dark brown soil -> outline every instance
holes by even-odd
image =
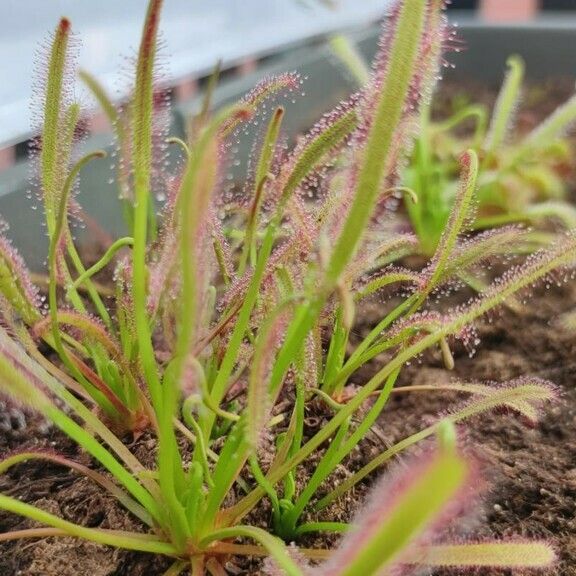
[[[67,520],[86,526],[124,530],[143,531],[141,523],[122,508],[114,499],[88,479],[82,478],[62,467],[41,461],[30,461],[15,467],[7,474],[0,477],[0,491],[36,505]],[[27,576],[143,576],[161,574],[171,565],[166,559],[149,555],[117,550],[70,538],[46,538],[38,540],[26,540],[0,543],[0,576],[18,575]],[[69,439],[54,429],[39,437],[30,439],[36,432],[33,423],[27,434],[7,434],[0,443],[0,454],[10,451],[54,451],[86,464],[90,463],[89,457],[79,452]],[[0,512],[0,533],[12,530],[31,528],[34,524],[28,520]],[[151,447],[145,439],[132,447],[136,455],[145,456]]]
[[[506,309],[478,328],[482,343],[473,359],[465,350],[455,351],[456,366],[453,373],[444,370],[438,354],[431,353],[402,372],[399,384],[434,384],[451,379],[504,381],[521,375],[545,378],[557,384],[563,392],[562,402],[548,408],[539,426],[531,430],[510,414],[487,414],[465,426],[468,444],[489,464],[483,467],[485,479],[494,487],[485,497],[481,518],[472,535],[460,534],[460,538],[545,538],[554,544],[561,560],[551,573],[560,576],[576,576],[576,335],[556,322],[560,315],[576,306],[576,286],[537,290],[532,300],[519,313]],[[108,548],[67,538],[0,543],[0,576],[138,576],[162,574],[171,563],[165,559]],[[66,519],[88,526],[119,529],[143,530],[141,525],[97,487],[63,468],[42,462],[27,462],[0,476],[0,491],[33,503]],[[420,429],[462,399],[446,392],[394,394],[379,422],[379,428],[357,452],[348,466],[355,468],[368,459],[368,455]],[[54,450],[89,463],[65,437],[30,414],[0,410],[2,431],[0,435],[0,456],[14,450]],[[534,94],[530,110],[519,117],[523,127],[528,128],[553,108],[549,99]],[[32,527],[32,522],[0,512],[0,532]],[[348,519],[367,488],[361,486],[351,498],[339,503],[338,517]],[[230,574],[260,574],[256,563],[249,565],[238,563],[243,568],[239,573],[231,567]],[[368,327],[380,315],[381,307],[376,305],[361,321]],[[132,448],[143,455],[151,452],[152,446],[143,438]],[[564,99],[567,90],[556,87],[555,103]],[[358,385],[375,369],[373,365],[357,381]],[[494,97],[493,93],[484,92],[482,99],[489,103]],[[257,522],[265,523],[268,511],[262,510]],[[321,415],[309,428],[322,425]],[[326,542],[308,541],[305,545],[320,545]],[[508,572],[485,571],[481,574],[504,574]]]
[[[561,561],[551,574],[576,576],[576,443],[576,336],[558,325],[557,319],[576,303],[576,286],[538,290],[528,306],[519,313],[504,309],[493,319],[478,328],[482,342],[475,357],[469,358],[466,350],[455,351],[456,368],[452,373],[443,368],[439,355],[431,352],[422,359],[422,364],[407,366],[398,385],[442,383],[452,379],[503,381],[523,375],[549,379],[561,387],[564,396],[560,402],[547,408],[540,425],[531,430],[511,414],[486,414],[464,425],[468,443],[484,462],[483,475],[493,488],[485,497],[483,510],[472,534],[458,534],[459,538],[545,538],[554,544]],[[97,576],[136,576],[161,573],[170,565],[165,559],[103,547],[70,539],[48,538],[36,541],[9,542],[0,545],[0,575],[59,576],[86,574]],[[83,525],[106,528],[143,530],[139,523],[92,483],[55,465],[31,461],[0,477],[0,490]],[[378,433],[371,436],[348,464],[352,469],[361,465],[368,455],[420,429],[462,399],[448,392],[395,394],[380,419]],[[53,429],[42,435],[37,433],[38,421],[31,420],[32,429],[10,433],[3,437],[0,450],[55,450],[88,463],[69,441]],[[337,515],[346,520],[366,490],[361,486],[350,499],[338,503]],[[1,512],[0,531],[28,528],[31,522]],[[131,448],[140,456],[146,456],[153,447],[150,440],[142,439]],[[237,562],[242,574],[258,574],[257,564]],[[321,423],[322,415],[311,412],[309,434]],[[268,511],[262,510],[256,522],[265,523]],[[305,542],[307,546],[327,544],[317,540]],[[489,571],[495,575],[508,572]]]
[[[401,376],[399,384],[438,384],[452,379],[502,382],[521,376],[534,376],[550,380],[560,387],[563,396],[558,403],[547,407],[537,428],[529,428],[512,414],[484,414],[463,425],[469,445],[487,462],[483,467],[484,477],[493,488],[485,497],[484,520],[478,524],[470,538],[537,538],[549,540],[556,548],[560,561],[552,573],[561,576],[576,576],[576,425],[576,334],[558,326],[558,318],[576,304],[576,286],[539,291],[527,307],[519,313],[505,309],[491,322],[479,327],[481,341],[477,355],[470,359],[465,351],[455,357],[456,364],[453,374],[445,370],[439,356],[427,355],[422,364],[409,366]],[[393,440],[422,427],[424,423],[461,401],[456,395],[438,393],[396,395],[381,419],[381,426]],[[490,574],[509,574],[490,570]]]

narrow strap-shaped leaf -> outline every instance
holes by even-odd
[[[191,128],[188,140],[193,141],[200,131],[208,124],[210,113],[212,107],[214,94],[219,82],[222,65],[222,61],[219,59],[209,77],[208,82],[203,95],[201,110],[196,116],[191,119]]]
[[[496,103],[491,121],[490,128],[484,144],[484,148],[490,156],[504,141],[508,132],[511,128],[514,113],[517,109],[521,86],[524,74],[524,63],[521,57],[514,55],[509,57],[507,61],[508,71]]]
[[[36,521],[62,530],[66,535],[114,547],[172,556],[176,554],[176,550],[173,545],[152,535],[116,530],[107,530],[84,527],[65,520],[32,505],[24,503],[17,499],[0,494],[0,508],[29,518]]]
[[[478,234],[470,240],[460,243],[455,249],[451,257],[444,270],[443,276],[447,278],[453,277],[454,273],[459,273],[496,255],[508,254],[515,249],[519,249],[528,238],[525,230],[518,226],[508,226],[492,230]]]
[[[18,346],[3,335],[0,340],[0,383],[2,390],[24,404],[37,410],[50,420],[100,462],[154,517],[158,518],[158,508],[150,494],[137,480],[134,475],[127,471],[89,432],[85,430],[56,406],[41,389],[41,384],[48,382],[52,378],[47,374],[20,350]]]
[[[250,111],[250,115],[245,115],[231,116],[222,127],[221,134],[223,138],[229,135],[243,122],[251,117],[261,104],[270,98],[284,91],[292,91],[297,89],[301,83],[301,78],[296,72],[289,72],[275,76],[266,78],[261,81],[244,97],[240,100],[239,105]]]
[[[420,276],[408,270],[396,270],[392,269],[385,272],[372,278],[354,290],[354,297],[356,300],[360,300],[391,284],[406,282],[415,285],[421,280]]]
[[[50,343],[57,352],[59,356],[74,377],[89,390],[94,390],[90,381],[82,371],[63,345],[63,338],[58,325],[57,280],[57,274],[59,267],[58,252],[61,236],[67,227],[68,204],[73,182],[83,166],[91,160],[101,156],[102,152],[94,152],[83,157],[73,168],[67,178],[58,198],[57,213],[52,213],[49,219],[49,210],[55,209],[56,203],[51,207],[47,204],[46,208],[47,214],[47,220],[50,240],[48,257],[49,279],[48,299],[49,307],[49,316],[52,330]],[[127,410],[111,391],[107,385],[102,382],[101,392],[106,393],[99,399],[110,403],[103,404],[104,408],[113,416],[117,409],[121,415],[126,416]],[[82,312],[86,308],[75,293],[78,299],[77,306]],[[106,312],[105,318],[110,319]]]
[[[556,561],[556,555],[552,547],[546,542],[539,541],[509,542],[489,542],[437,545],[424,548],[421,554],[415,553],[415,564],[422,564],[430,566],[453,566],[461,569],[466,567],[475,568],[485,567],[498,568],[543,568],[551,566]]]
[[[369,396],[396,370],[420,353],[449,335],[457,333],[476,319],[501,304],[518,291],[537,282],[555,269],[576,265],[576,234],[568,234],[548,250],[541,251],[532,257],[526,265],[517,269],[475,301],[471,302],[465,310],[460,310],[439,329],[403,349],[365,384],[362,388],[330,421],[295,454],[270,474],[268,478],[273,483],[284,477],[287,473],[311,454],[315,449],[332,436],[345,419],[356,411]],[[252,508],[261,496],[261,489],[256,489],[231,508],[221,513],[226,519],[242,517]],[[304,309],[303,314],[310,313]]]
[[[0,461],[0,474],[4,473],[11,467],[18,464],[32,459],[49,461],[59,465],[67,467],[89,478],[106,490],[122,504],[125,508],[131,512],[144,523],[152,526],[153,522],[149,513],[139,504],[129,496],[108,478],[98,471],[89,468],[79,463],[56,454],[37,452],[25,452],[15,454]]]
[[[411,234],[399,234],[367,245],[347,266],[341,277],[342,282],[346,284],[352,284],[364,275],[370,271],[380,269],[384,266],[415,251],[418,247],[418,241],[416,237]]]
[[[247,331],[252,313],[257,300],[275,238],[275,228],[272,223],[267,230],[258,257],[255,269],[238,312],[238,316],[223,359],[221,363],[212,387],[212,402],[217,405],[222,401],[229,385],[231,376],[238,356],[241,344]],[[213,413],[207,413],[202,420],[201,425],[207,438],[209,437],[214,421]]]
[[[576,122],[576,96],[572,96],[568,101],[559,107],[546,119],[542,123],[532,130],[522,143],[515,147],[513,154],[506,161],[504,168],[512,168],[532,153],[537,150],[549,145],[554,139],[558,137]]]
[[[289,165],[289,173],[282,188],[278,211],[281,211],[300,184],[311,173],[330,151],[334,150],[357,126],[357,113],[352,109],[338,116],[325,127],[299,150],[293,164]]]
[[[386,80],[378,99],[362,157],[353,202],[340,235],[336,242],[326,275],[327,284],[335,284],[342,271],[355,252],[375,205],[386,172],[395,132],[402,116],[411,82],[413,78],[423,27],[428,6],[421,0],[407,0],[402,4],[392,42]]]
[[[212,476],[214,485],[207,497],[202,519],[202,533],[208,533],[214,529],[216,516],[221,505],[244,465],[248,454],[248,444],[245,429],[245,421],[241,420],[239,423],[235,424],[233,429],[229,434],[220,454]]]
[[[210,123],[197,143],[189,159],[181,182],[178,199],[182,216],[185,220],[182,227],[180,246],[180,252],[182,271],[182,281],[179,335],[176,345],[176,357],[172,366],[174,377],[164,380],[161,399],[162,409],[159,415],[161,445],[165,445],[164,453],[160,451],[159,467],[162,481],[166,486],[173,486],[167,490],[173,500],[174,508],[180,510],[181,506],[174,494],[184,482],[176,439],[172,423],[177,407],[183,371],[191,352],[197,318],[197,304],[199,296],[198,281],[198,250],[201,231],[207,217],[216,180],[219,155],[218,146],[222,126],[232,118],[247,113],[246,107],[242,105],[224,110]],[[208,441],[215,418],[213,411],[204,414],[200,426],[204,434],[204,440]],[[218,407],[222,397],[213,393],[212,398],[204,400],[208,405]],[[195,461],[204,460],[205,454],[200,454],[201,446],[197,444],[195,454]],[[232,363],[229,372],[223,375],[223,387],[232,370]],[[181,509],[179,513],[182,526],[186,523]]]
[[[64,106],[63,97],[63,88],[67,56],[71,31],[70,21],[66,18],[62,18],[56,30],[52,45],[48,67],[48,78],[46,88],[43,123],[41,158],[42,185],[45,203],[54,211],[54,204],[57,193],[57,183],[60,176],[59,153],[61,149],[60,132]],[[52,213],[52,220],[56,215]]]
[[[128,157],[129,145],[127,133],[126,119],[121,117],[112,101],[102,85],[87,71],[81,70],[79,73],[80,78],[90,90],[107,117],[116,135],[119,152],[122,158],[118,165],[117,171],[121,198],[126,199],[130,198],[129,179],[129,166],[131,162]]]
[[[289,301],[274,309],[261,328],[260,328],[254,350],[248,382],[247,397],[247,437],[252,449],[256,450],[261,442],[262,436],[266,426],[270,412],[270,393],[268,387],[268,372],[272,360],[276,352],[276,347],[280,339],[279,328],[287,309],[293,302]]]
[[[370,71],[365,61],[356,46],[350,38],[342,34],[338,34],[331,37],[329,42],[330,48],[350,73],[359,86],[363,86],[368,83],[370,76]]]
[[[325,566],[321,566],[313,573],[318,575],[343,576],[369,576],[378,574],[381,569],[402,558],[402,554],[416,538],[422,534],[443,511],[445,507],[461,488],[466,480],[468,473],[468,464],[452,451],[438,452],[427,462],[422,463],[411,469],[411,479],[404,479],[405,485],[396,486],[394,496],[390,494],[391,487],[387,484],[383,484],[373,492],[369,507],[360,517],[360,522],[344,540],[341,546]]]
[[[460,186],[445,229],[442,234],[438,246],[431,263],[431,272],[425,286],[419,293],[418,300],[411,310],[416,310],[431,291],[435,288],[445,272],[446,267],[452,255],[459,236],[469,218],[475,192],[478,173],[478,156],[473,150],[469,150],[462,155],[460,160],[462,169],[460,180]]]
[[[52,365],[36,350],[34,358],[38,358],[38,366],[33,363],[28,365],[28,369],[34,373],[34,379],[41,382],[47,389],[65,405],[68,412],[74,414],[83,424],[83,430],[94,438],[99,437],[120,460],[128,470],[130,475],[134,477],[141,477],[142,485],[157,498],[159,492],[157,483],[143,474],[146,470],[142,464],[106,425],[96,416],[95,411],[88,407],[73,394],[53,376],[47,372],[36,373],[37,370],[43,368],[47,371]],[[68,377],[65,373],[55,371],[55,376]],[[3,342],[6,336],[4,332],[0,332],[0,342]]]
[[[92,74],[84,70],[79,70],[79,78],[85,83],[95,97],[117,135],[121,147],[126,140],[126,136],[124,126],[120,121],[120,118],[117,110],[110,97],[106,92],[104,88]]]
[[[256,171],[255,182],[255,191],[247,222],[245,235],[243,249],[238,268],[238,274],[243,275],[249,257],[252,253],[254,248],[254,239],[258,224],[258,217],[263,198],[264,187],[266,183],[274,155],[284,113],[284,109],[278,106],[271,118],[263,141]]]
[[[131,379],[133,386],[137,387],[136,379],[129,364],[122,353],[119,342],[109,335],[104,327],[90,316],[71,311],[59,311],[57,317],[58,324],[66,325],[79,329],[87,340],[92,340],[100,345],[103,349],[107,351],[111,358],[120,365],[125,375]],[[44,332],[48,330],[48,319],[45,319],[34,326],[34,332],[36,336],[43,336]]]
[[[208,212],[217,177],[218,165],[218,143],[215,139],[218,125],[213,125],[211,130],[206,131],[204,137],[198,143],[193,152],[182,179],[179,195],[180,208],[183,221],[181,235],[180,252],[182,271],[181,324],[177,347],[177,355],[183,359],[189,351],[192,344],[198,318],[197,303],[200,297],[198,282],[199,275],[198,250],[201,244],[201,231],[207,220]],[[220,119],[223,123],[226,117]]]
[[[343,311],[341,305],[336,311],[334,325],[324,365],[324,372],[322,376],[322,390],[328,394],[333,395],[334,390],[328,386],[332,383],[336,375],[341,369],[346,353],[346,347],[348,340],[350,329],[344,325],[343,318]]]
[[[285,372],[294,357],[295,352],[321,312],[325,299],[336,285],[338,278],[349,260],[353,257],[357,245],[370,217],[382,183],[395,128],[400,120],[411,81],[427,6],[419,0],[408,0],[403,4],[398,26],[395,31],[396,39],[391,55],[389,73],[390,79],[380,96],[364,153],[354,199],[342,232],[337,241],[325,275],[326,289],[299,309],[286,335],[286,339],[271,377],[271,390],[277,392]],[[315,165],[331,148],[327,129],[308,144],[296,161],[294,170],[283,185],[280,204],[277,215],[281,216],[283,204]],[[350,122],[357,123],[356,113],[351,111],[337,116],[331,127],[343,140],[351,129]]]
[[[44,199],[45,203],[46,219],[49,236],[56,235],[55,222],[59,216],[61,203],[68,204],[75,180],[82,167],[93,158],[101,155],[101,151],[87,155],[88,159],[83,158],[69,171],[76,130],[80,116],[80,107],[79,103],[73,103],[64,112],[58,135],[58,179],[54,181],[54,186],[51,194],[45,195]]]
[[[18,252],[12,247],[6,238],[0,236],[0,291],[13,309],[22,319],[26,325],[31,326],[43,317],[39,310],[39,296],[36,288],[32,282],[25,264]]]
[[[180,212],[185,221],[182,226],[180,242],[180,254],[182,270],[182,302],[180,311],[182,319],[177,345],[177,355],[180,365],[176,371],[179,375],[185,356],[189,353],[193,338],[196,319],[198,261],[197,249],[200,231],[207,218],[216,181],[219,158],[218,145],[221,137],[220,133],[223,126],[232,118],[249,114],[249,110],[244,104],[224,109],[213,119],[196,144],[186,166],[180,185],[178,196]]]
[[[132,109],[133,157],[135,206],[134,210],[134,239],[132,277],[133,306],[140,360],[144,371],[154,407],[159,414],[162,410],[161,405],[160,379],[153,349],[146,304],[147,298],[147,281],[146,254],[148,238],[148,228],[152,158],[153,90],[153,74],[155,65],[158,28],[163,0],[151,0],[148,7],[140,45],[137,64],[134,97]]]
[[[454,424],[499,407],[513,408],[532,420],[538,416],[535,407],[543,402],[554,400],[557,395],[553,386],[541,381],[521,381],[512,382],[506,387],[494,390],[491,394],[481,395],[480,399],[474,398],[444,418]],[[415,444],[435,434],[437,430],[437,424],[433,424],[397,443],[379,455],[354,474],[345,480],[334,490],[320,500],[315,508],[320,511],[336,499],[344,494],[360,481],[397,454]]]
[[[285,513],[282,519],[282,525],[286,525],[288,529],[296,533],[297,523],[308,504],[322,483],[334,470],[341,459],[337,457],[341,443],[344,442],[348,434],[350,422],[346,421],[340,428],[316,467],[314,472],[295,501],[293,506]]]

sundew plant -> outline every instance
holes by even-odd
[[[416,251],[428,257],[434,254],[448,220],[458,187],[459,171],[458,157],[468,149],[474,150],[479,158],[478,188],[476,195],[478,206],[475,216],[469,223],[470,230],[482,230],[510,224],[537,224],[537,230],[518,249],[527,249],[530,244],[542,245],[554,237],[543,223],[552,220],[568,229],[576,227],[576,209],[566,200],[569,180],[574,164],[572,147],[564,134],[576,123],[576,97],[570,98],[527,134],[520,137],[516,132],[515,120],[522,103],[525,66],[521,56],[513,55],[507,61],[508,69],[491,115],[486,106],[469,100],[459,103],[454,98],[453,109],[447,117],[432,119],[434,108],[432,101],[421,107],[418,132],[410,158],[402,174],[402,184],[417,196],[419,202],[406,202],[405,207],[409,221],[419,241]],[[360,85],[366,81],[368,69],[352,43],[341,35],[331,39],[332,50]],[[463,44],[454,36],[451,49],[456,52],[463,50]],[[450,68],[453,64],[444,61],[443,66]]]
[[[460,151],[471,146],[480,156],[479,185],[477,196],[479,208],[471,228],[481,230],[513,223],[540,224],[544,221],[553,219],[569,229],[576,225],[576,212],[571,204],[565,201],[567,190],[566,180],[573,164],[571,145],[563,135],[576,120],[576,97],[571,98],[522,138],[513,135],[517,110],[521,107],[522,85],[524,74],[524,62],[518,55],[508,58],[508,70],[490,120],[485,106],[472,103],[463,107],[441,122],[431,122],[429,108],[423,110],[421,129],[404,183],[415,191],[420,201],[417,205],[407,205],[409,218],[419,238],[422,251],[426,254],[433,254],[447,220],[457,185],[457,165],[451,158]],[[468,137],[457,136],[454,130],[467,122],[474,126]],[[544,243],[548,238],[543,234],[533,234],[534,239]]]
[[[428,349],[439,349],[447,368],[452,368],[454,346],[477,347],[473,323],[511,297],[545,279],[570,280],[576,259],[576,236],[571,233],[514,267],[466,305],[431,313],[428,301],[449,288],[456,275],[480,265],[506,245],[515,246],[523,231],[508,228],[464,239],[462,232],[472,217],[479,161],[473,150],[460,156],[460,186],[436,252],[421,272],[393,266],[397,254],[417,242],[412,235],[389,235],[380,226],[389,196],[403,192],[398,176],[419,125],[421,106],[429,101],[449,37],[441,0],[403,0],[390,15],[371,74],[363,89],[323,117],[288,154],[281,145],[284,108],[273,108],[253,152],[241,210],[223,199],[223,179],[236,137],[272,97],[300,87],[300,78],[292,72],[260,83],[235,106],[212,113],[206,105],[186,142],[172,138],[184,156],[183,168],[172,177],[156,234],[153,208],[157,133],[154,75],[162,0],[151,0],[146,14],[131,99],[118,111],[89,73],[82,74],[114,123],[124,161],[118,184],[130,209],[131,235],[113,243],[98,263],[86,269],[75,247],[69,223],[76,202],[72,192],[84,166],[104,155],[98,150],[74,162],[72,152],[80,108],[69,98],[66,71],[70,63],[71,23],[62,18],[53,37],[45,89],[44,125],[39,156],[41,190],[49,239],[47,311],[43,310],[24,264],[4,239],[0,246],[2,325],[0,329],[0,387],[5,395],[40,412],[93,459],[90,467],[50,452],[16,452],[0,462],[2,472],[27,459],[48,459],[90,477],[142,522],[141,533],[82,527],[9,495],[0,495],[0,508],[35,520],[39,526],[0,535],[0,539],[74,536],[110,546],[164,555],[174,560],[166,574],[222,575],[227,557],[262,556],[269,574],[318,575],[417,573],[424,566],[539,568],[553,564],[555,554],[548,543],[527,540],[448,542],[444,535],[462,513],[480,473],[472,458],[457,446],[456,429],[462,422],[494,408],[505,408],[532,422],[541,405],[557,396],[552,384],[528,377],[500,385],[448,381],[443,388],[468,396],[461,406],[377,455],[335,487],[330,478],[373,427],[392,395],[407,391],[395,385],[401,369]],[[377,484],[369,506],[353,525],[331,518],[331,504],[388,465],[395,455],[424,442],[405,473],[395,473]],[[373,329],[357,344],[351,339],[357,305],[369,295],[385,289],[395,291]],[[149,468],[131,453],[124,439],[148,433],[156,439],[156,466]],[[316,532],[347,532],[337,550],[307,548],[305,535]],[[114,298],[106,301],[93,279],[94,273],[115,264]],[[304,422],[311,406],[325,413],[324,423],[311,431]],[[357,372],[372,361],[375,375],[359,384]],[[260,510],[270,510],[266,529],[252,520]],[[314,201],[306,192],[315,183]]]

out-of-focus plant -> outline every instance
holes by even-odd
[[[419,240],[419,251],[428,257],[434,253],[449,217],[457,189],[459,167],[457,159],[468,148],[475,150],[480,159],[476,217],[469,225],[471,230],[481,230],[513,223],[539,224],[552,218],[568,229],[576,227],[576,210],[566,199],[571,175],[574,165],[574,152],[570,141],[563,136],[576,120],[576,96],[570,99],[527,135],[520,137],[515,132],[515,115],[521,104],[524,64],[520,56],[511,56],[508,61],[508,71],[490,120],[486,106],[474,103],[468,98],[457,107],[451,116],[437,121],[431,120],[432,101],[422,107],[418,134],[410,160],[402,175],[402,184],[414,192],[419,202],[405,202],[410,223]],[[342,35],[331,40],[332,50],[360,84],[366,73],[366,66],[352,43]],[[536,243],[549,240],[549,235],[532,235]]]
[[[418,204],[407,204],[406,208],[412,225],[419,238],[422,252],[429,255],[436,247],[449,214],[456,188],[457,163],[453,159],[464,149],[470,147],[479,153],[480,161],[477,217],[469,224],[472,229],[486,229],[512,223],[540,224],[545,220],[554,219],[569,229],[576,226],[576,211],[572,205],[565,201],[568,189],[568,177],[574,166],[572,145],[563,135],[576,119],[576,96],[570,99],[527,135],[519,137],[515,134],[514,117],[520,104],[524,65],[520,57],[513,56],[508,59],[509,69],[489,123],[486,107],[476,104],[468,104],[443,121],[435,122],[430,120],[430,107],[424,107],[421,128],[410,163],[404,174],[404,184],[413,189],[419,200]],[[466,136],[457,135],[454,130],[465,122],[473,123],[475,128]]]
[[[284,109],[275,107],[251,159],[244,212],[224,202],[221,178],[234,141],[264,102],[280,92],[300,88],[298,75],[287,74],[262,82],[238,104],[212,115],[206,105],[189,142],[173,139],[182,149],[184,167],[170,188],[157,236],[152,231],[156,43],[162,0],[150,0],[140,46],[133,93],[119,143],[131,173],[118,175],[131,209],[132,236],[116,241],[98,263],[86,270],[74,245],[68,224],[74,184],[84,164],[103,155],[95,152],[74,163],[70,155],[80,106],[66,100],[65,68],[69,59],[70,23],[63,18],[56,31],[49,60],[40,166],[41,188],[50,243],[48,311],[44,312],[21,259],[3,240],[0,252],[1,307],[0,348],[0,385],[2,392],[40,412],[94,458],[96,469],[46,452],[14,454],[0,462],[0,472],[29,458],[43,458],[67,466],[95,480],[150,529],[141,533],[95,529],[74,524],[9,495],[0,495],[0,507],[48,526],[0,535],[0,539],[70,535],[117,547],[173,556],[169,576],[190,568],[193,575],[223,575],[222,560],[229,555],[270,555],[283,573],[297,576],[310,570],[285,545],[310,532],[348,531],[348,524],[333,521],[325,507],[400,452],[439,433],[442,447],[413,467],[414,480],[390,491],[385,508],[365,521],[327,564],[312,569],[314,574],[373,574],[396,565],[431,565],[537,567],[551,564],[555,553],[543,542],[444,545],[419,540],[469,479],[471,464],[455,449],[453,425],[500,406],[535,421],[539,405],[557,395],[549,382],[521,379],[500,387],[455,382],[444,387],[467,395],[469,400],[450,414],[385,450],[330,493],[323,493],[326,481],[373,427],[392,394],[408,391],[394,386],[402,367],[426,350],[438,347],[448,368],[454,365],[451,349],[461,339],[470,349],[476,346],[472,323],[513,295],[558,270],[571,277],[576,258],[576,237],[569,234],[509,271],[475,300],[443,314],[428,312],[426,303],[457,276],[522,238],[523,232],[512,227],[464,241],[461,234],[471,213],[478,175],[478,157],[472,149],[461,156],[461,181],[445,229],[430,264],[419,273],[388,265],[396,252],[417,243],[412,235],[387,236],[375,215],[397,187],[399,169],[435,80],[447,33],[442,0],[404,0],[393,10],[370,81],[363,90],[322,118],[288,155],[279,143]],[[379,289],[397,286],[399,295],[370,333],[349,353],[356,303]],[[123,434],[147,431],[157,439],[157,467],[148,470],[122,443]],[[112,312],[91,278],[129,247],[116,266]],[[359,388],[349,384],[365,363],[387,354],[377,373]],[[305,430],[306,413],[312,403],[324,410],[327,422],[308,436]],[[268,500],[272,511],[268,530],[250,523],[250,513]],[[316,560],[328,559],[330,552],[300,548],[300,554]],[[116,114],[105,93],[97,94],[112,119]],[[316,202],[305,201],[311,184],[316,185]],[[41,353],[40,344],[55,351],[49,358]],[[305,465],[313,455],[317,462],[313,472]]]

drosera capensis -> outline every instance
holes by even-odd
[[[574,167],[573,147],[564,134],[576,123],[576,98],[570,98],[524,136],[517,135],[515,118],[521,105],[524,64],[519,56],[513,55],[508,60],[508,70],[491,115],[485,106],[472,102],[454,111],[452,115],[439,121],[431,121],[431,106],[423,112],[421,128],[410,163],[405,172],[405,185],[413,189],[421,201],[417,204],[405,204],[409,219],[420,241],[420,250],[428,256],[434,251],[450,213],[457,177],[457,165],[450,159],[466,148],[472,147],[480,155],[479,187],[476,195],[478,206],[477,213],[469,226],[471,230],[485,230],[512,224],[533,225],[538,229],[526,238],[537,244],[546,243],[551,235],[540,232],[551,219],[567,230],[576,226],[576,211],[568,200],[568,180],[566,176]],[[457,128],[472,121],[475,128],[463,136],[458,134]]]
[[[567,198],[574,165],[574,147],[566,135],[576,123],[576,99],[571,96],[524,136],[517,129],[516,120],[523,108],[523,97],[529,90],[524,86],[525,64],[521,56],[513,55],[507,59],[507,71],[493,110],[467,96],[453,99],[452,110],[439,116],[433,99],[421,108],[417,135],[412,152],[402,174],[402,185],[419,199],[412,203],[406,196],[404,204],[409,222],[418,240],[411,251],[429,257],[434,254],[452,210],[458,184],[459,171],[458,156],[468,149],[473,149],[480,159],[476,200],[478,209],[468,225],[470,232],[497,228],[512,224],[536,227],[515,249],[525,252],[554,238],[547,225],[551,220],[567,230],[576,226],[576,210]],[[330,41],[333,52],[360,86],[367,73],[367,66],[350,40],[344,36],[337,36]],[[459,52],[464,48],[456,36],[446,38],[444,49]],[[445,67],[454,67],[450,62],[442,62]]]
[[[128,124],[123,124],[121,144],[134,173],[119,176],[121,192],[132,202],[132,235],[115,242],[97,264],[86,269],[74,245],[68,220],[74,185],[84,164],[103,155],[98,150],[73,164],[69,150],[79,112],[76,103],[58,111],[71,25],[64,20],[54,35],[47,93],[46,141],[56,149],[41,152],[44,198],[50,243],[48,311],[37,312],[37,297],[22,261],[4,240],[0,246],[0,391],[39,412],[93,457],[90,469],[61,456],[30,452],[10,455],[0,463],[1,473],[27,459],[46,458],[90,477],[142,522],[143,532],[114,531],[76,525],[7,494],[0,495],[0,507],[47,526],[0,534],[0,540],[69,535],[120,548],[165,555],[175,560],[166,574],[222,575],[227,556],[270,556],[269,570],[284,574],[377,574],[398,566],[486,566],[536,568],[553,564],[554,553],[546,541],[449,544],[423,538],[450,509],[477,465],[456,446],[457,425],[497,407],[534,420],[540,407],[558,396],[553,384],[537,379],[521,379],[499,387],[477,383],[452,383],[445,386],[469,397],[460,408],[376,455],[337,489],[326,493],[326,482],[370,430],[386,407],[402,368],[428,349],[439,349],[448,370],[455,364],[451,351],[460,341],[469,346],[474,322],[521,291],[555,273],[571,280],[576,262],[576,236],[570,232],[509,271],[468,304],[434,313],[427,303],[464,272],[482,264],[490,254],[516,244],[522,232],[513,228],[467,240],[463,235],[472,213],[479,161],[473,149],[460,155],[461,184],[441,240],[428,266],[419,272],[394,265],[395,255],[416,242],[412,235],[388,236],[377,217],[394,191],[418,123],[422,103],[430,98],[448,31],[441,0],[403,0],[389,16],[371,77],[362,90],[323,117],[289,154],[281,146],[283,107],[273,106],[254,152],[243,212],[220,201],[230,143],[271,96],[298,88],[300,80],[293,72],[263,82],[237,104],[211,114],[208,102],[187,141],[172,139],[183,155],[183,168],[175,177],[154,235],[151,220],[155,96],[154,73],[162,0],[151,0],[144,24]],[[390,461],[398,453],[435,436],[438,444],[410,466],[412,481],[377,485],[375,498],[388,504],[352,531],[349,524],[323,516],[330,502]],[[357,302],[385,287],[398,290],[374,328],[352,347]],[[156,438],[156,467],[149,469],[128,450],[125,438],[145,432]],[[336,551],[298,546],[310,532],[351,532]],[[92,276],[115,261],[114,302],[108,310]],[[326,422],[309,436],[304,430],[307,406],[315,402],[326,414]],[[385,351],[387,355],[370,381],[350,387],[350,378]],[[251,524],[251,513],[265,503],[273,511],[267,528]],[[322,182],[313,201],[308,200],[308,186]],[[100,92],[97,96],[114,118],[109,99]],[[79,295],[80,285],[91,288],[87,297]],[[317,464],[312,472],[306,465],[312,456]]]

